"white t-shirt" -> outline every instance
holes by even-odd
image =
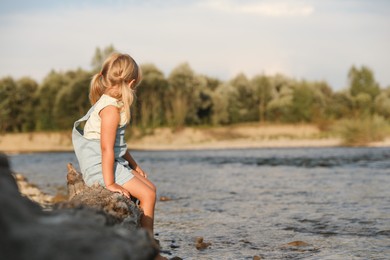
[[[101,131],[101,119],[99,114],[101,110],[107,106],[112,105],[117,107],[120,108],[123,106],[123,103],[112,97],[108,95],[104,94],[103,94],[97,102],[96,102],[94,110],[91,114],[89,118],[86,122],[86,124],[84,128],[84,137],[88,139],[100,139]],[[119,125],[120,127],[124,126],[127,122],[126,118],[125,111],[122,109],[120,113],[120,121]]]

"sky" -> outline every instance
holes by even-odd
[[[91,60],[97,47],[104,48],[112,44],[118,51],[131,54],[139,64],[153,63],[167,76],[178,65],[187,62],[196,73],[203,74],[223,80],[229,80],[242,72],[250,78],[259,74],[273,75],[279,73],[293,78],[314,81],[325,80],[334,90],[341,90],[348,87],[348,71],[353,65],[358,67],[367,66],[374,72],[375,78],[382,87],[390,86],[390,0],[242,0],[146,0],[142,1],[130,0],[70,0],[64,1],[42,0],[0,0],[0,78],[11,76],[17,79],[24,76],[31,77],[39,82],[52,70],[60,71],[73,70],[78,68],[91,69]]]

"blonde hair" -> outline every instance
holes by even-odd
[[[94,105],[105,92],[108,88],[117,87],[117,90],[110,92],[110,95],[123,102],[123,108],[125,111],[127,122],[130,122],[130,107],[134,100],[135,90],[136,87],[142,79],[141,71],[138,65],[130,55],[118,53],[113,53],[107,58],[103,64],[101,72],[94,75],[91,81],[89,97],[91,104]],[[129,83],[134,80],[134,83],[129,88]]]

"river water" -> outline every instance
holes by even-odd
[[[256,254],[263,259],[390,259],[390,148],[278,148],[272,149],[201,150],[191,151],[134,151],[133,156],[148,173],[150,179],[158,186],[158,197],[165,196],[172,200],[157,201],[155,231],[163,250],[163,255],[169,257],[178,256],[184,259],[252,259]],[[21,173],[44,190],[53,194],[60,187],[66,184],[66,162],[77,163],[73,153],[37,153],[11,156],[11,164],[14,170]],[[200,236],[212,244],[208,249],[198,251],[195,247],[195,239]],[[306,246],[288,246],[292,241],[304,241]]]

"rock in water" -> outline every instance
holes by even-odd
[[[309,244],[303,241],[294,241],[290,242],[283,246],[286,247],[300,247],[309,246]]]
[[[203,250],[209,247],[212,244],[209,242],[204,242],[204,241],[203,237],[197,237],[196,240],[195,245],[196,249],[201,250]]]
[[[161,196],[159,200],[162,201],[171,201],[172,199],[166,196]]]
[[[52,259],[132,259],[153,259],[158,253],[158,248],[152,239],[145,230],[138,228],[137,216],[136,205],[130,209],[123,210],[125,202],[115,194],[108,194],[115,199],[103,203],[101,207],[90,207],[81,203],[78,199],[81,194],[76,192],[67,205],[63,204],[61,209],[54,209],[50,211],[43,211],[39,205],[20,195],[15,181],[11,174],[7,158],[0,154],[0,246],[0,259],[24,259],[29,260]],[[112,216],[105,211],[115,211],[118,204],[118,214]],[[118,203],[110,203],[116,199]],[[71,209],[70,204],[77,207]],[[106,193],[101,190],[100,194]],[[125,221],[120,222],[121,218]]]

